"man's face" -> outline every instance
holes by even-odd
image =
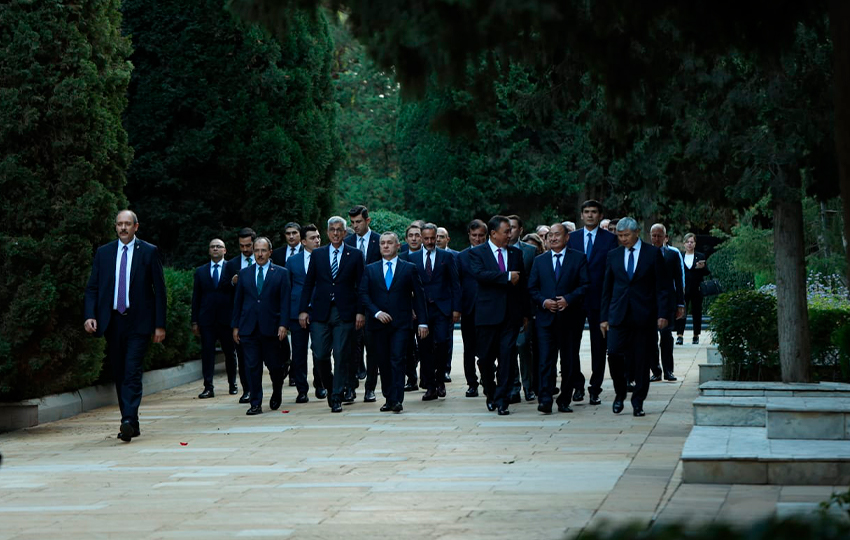
[[[607,227],[608,231],[616,234],[617,233],[616,228],[616,224],[611,222],[610,221]]]
[[[482,244],[486,241],[487,231],[486,227],[481,227],[476,229],[472,229],[468,232],[469,240],[470,245],[474,247]]]
[[[585,227],[589,229],[593,229],[597,227],[602,217],[602,216],[598,208],[594,207],[587,207],[582,210],[582,219]]]
[[[254,242],[254,248],[253,252],[255,261],[260,266],[264,265],[269,259],[271,255],[272,251],[269,247],[268,243],[264,240],[259,240],[261,241]]]
[[[636,243],[639,237],[639,231],[632,231],[627,229],[622,231],[617,231],[618,241],[627,249],[633,247]]]
[[[385,235],[380,237],[379,244],[381,253],[383,260],[392,260],[396,255],[399,248],[399,243],[396,237],[392,235]]]
[[[359,236],[363,236],[369,229],[369,225],[371,221],[371,218],[364,218],[361,214],[356,216],[350,217],[350,221],[351,225],[355,232]]]
[[[490,232],[490,239],[493,243],[495,245],[500,248],[506,248],[511,238],[512,226],[508,223],[502,222],[498,229]]]
[[[251,237],[240,237],[238,240],[239,244],[239,248],[242,255],[246,258],[253,256],[254,243]]]
[[[652,227],[650,234],[650,241],[652,245],[658,248],[663,247],[666,237],[664,230],[659,227]]]
[[[436,240],[437,246],[441,249],[447,249],[450,239],[447,230],[441,227],[437,229],[436,236]]]
[[[302,245],[306,251],[310,252],[320,246],[320,234],[316,231],[308,231],[302,241]]]
[[[331,244],[337,249],[342,243],[345,235],[346,229],[344,223],[335,222],[328,227],[327,233]]]
[[[516,243],[520,237],[523,231],[523,229],[519,225],[519,221],[512,219],[508,221],[510,221],[510,233],[509,231],[510,238],[509,243],[512,244]]]
[[[285,230],[285,235],[286,241],[289,247],[297,247],[301,240],[301,235],[297,228],[292,227]]]
[[[219,239],[215,239],[210,242],[209,247],[209,256],[214,262],[218,262],[222,260],[226,253],[225,243]]]
[[[412,228],[407,232],[406,239],[411,251],[417,251],[421,248],[422,244],[422,239],[421,230],[418,228]]]
[[[115,225],[116,232],[122,243],[127,244],[133,240],[138,229],[138,223],[134,223],[134,220],[132,214],[128,212],[121,212],[116,216]]]
[[[550,249],[557,251],[561,251],[566,244],[568,236],[566,229],[563,225],[556,225],[551,227],[547,236]]]
[[[425,229],[421,231],[421,240],[423,245],[426,249],[430,251],[436,248],[436,240],[437,234],[434,229]]]

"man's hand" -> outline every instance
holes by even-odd
[[[461,313],[457,311],[453,311],[452,314],[452,319],[453,323],[455,323],[459,322],[461,317]]]
[[[201,335],[200,334],[199,327],[197,323],[192,323],[191,327],[193,335],[197,337]]]
[[[87,319],[84,324],[84,328],[86,332],[91,334],[92,333],[96,332],[97,328],[97,324],[96,319]]]
[[[568,303],[567,302],[563,296],[556,297],[558,311],[562,311],[566,309],[568,307]]]
[[[668,326],[668,320],[664,318],[659,318],[657,322],[658,328],[660,331]]]
[[[418,333],[419,339],[426,339],[429,333],[429,329],[428,328],[424,326],[420,326],[419,328],[418,326]]]
[[[155,331],[153,339],[154,344],[155,343],[162,343],[164,340],[166,336],[166,332],[164,328],[156,328]]]
[[[306,329],[309,324],[310,324],[309,315],[307,312],[301,312],[299,315],[299,323],[302,328],[302,329]]]
[[[518,271],[512,271],[508,274],[510,274],[510,280],[511,284],[517,284],[519,280],[520,275]]]
[[[607,333],[609,329],[609,325],[607,321],[604,321],[600,323],[600,328],[603,338],[607,337]]]
[[[361,330],[365,325],[365,315],[361,314],[356,314],[355,323],[355,327],[357,331]]]
[[[543,308],[553,313],[559,311],[558,304],[556,300],[550,299],[546,299],[543,303]]]
[[[683,305],[682,307],[678,307],[676,313],[676,319],[684,319],[686,315],[685,308]]]
[[[236,285],[238,281],[238,274],[236,274],[232,277],[231,281],[232,285]]]
[[[232,334],[233,340],[236,344],[240,344],[239,332],[239,328],[233,328]]]
[[[387,313],[382,311],[377,314],[376,317],[380,322],[384,324],[388,324],[393,321],[392,320],[392,316]]]
[[[288,332],[287,328],[281,325],[278,329],[278,337],[279,341],[282,341],[286,339]]]

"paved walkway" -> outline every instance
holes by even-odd
[[[404,414],[379,413],[379,405],[359,401],[340,414],[331,414],[324,400],[296,406],[294,389],[285,387],[283,411],[269,411],[258,417],[245,417],[246,407],[227,394],[205,402],[195,399],[202,386],[198,382],[143,399],[141,437],[128,444],[116,440],[118,417],[116,407],[102,408],[70,419],[0,436],[0,447],[5,457],[0,473],[0,540],[12,539],[269,537],[276,538],[547,538],[562,538],[603,521],[636,519],[646,523],[681,518],[711,520],[719,516],[742,522],[772,513],[778,501],[821,501],[833,491],[829,487],[733,486],[681,485],[679,455],[692,423],[691,403],[697,394],[698,363],[706,357],[704,346],[676,347],[676,371],[680,382],[653,384],[646,406],[646,418],[633,418],[629,404],[621,415],[611,414],[612,384],[606,379],[602,406],[574,405],[575,414],[539,415],[534,402],[511,406],[511,416],[501,417],[486,411],[484,398],[464,398],[460,336],[456,331],[454,382],[448,386],[448,398],[437,402],[420,402],[421,392],[406,395]],[[588,358],[586,335],[583,357]],[[227,387],[219,376],[218,388]]]

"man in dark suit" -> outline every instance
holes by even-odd
[[[678,250],[667,247],[668,236],[664,224],[656,223],[650,228],[650,241],[653,246],[661,250],[668,276],[668,305],[667,314],[668,326],[659,330],[659,357],[652,365],[652,375],[649,382],[661,381],[663,365],[663,378],[668,381],[675,381],[673,352],[674,346],[673,329],[674,321],[685,317],[684,289],[684,267],[681,256]]]
[[[238,231],[237,238],[240,255],[229,260],[225,265],[225,273],[223,277],[231,283],[234,293],[240,271],[254,263],[253,244],[257,236],[253,229],[246,227]],[[238,365],[238,371],[243,393],[238,401],[242,404],[246,404],[250,402],[250,393],[244,351],[240,343],[236,343],[235,348]]]
[[[576,363],[573,370],[575,386],[573,401],[580,401],[584,399],[585,378],[580,369],[580,357],[579,352],[586,318],[589,328],[592,372],[588,389],[590,405],[597,405],[601,403],[600,396],[602,383],[605,375],[606,355],[606,339],[600,329],[600,312],[601,296],[608,253],[618,246],[617,236],[599,226],[603,213],[602,204],[595,200],[587,200],[581,204],[581,213],[584,227],[569,235],[568,247],[586,254],[588,261],[588,272],[590,284],[585,295],[583,306],[585,317],[577,319],[574,331],[576,336],[573,342],[574,353],[573,359]]]
[[[362,253],[344,242],[346,221],[342,217],[334,216],[328,220],[328,236],[331,244],[313,251],[301,298],[299,321],[302,328],[310,327],[314,363],[319,365],[324,387],[333,389],[328,399],[332,412],[341,412],[343,400],[353,402],[356,398],[353,388],[345,388],[350,381],[350,367],[353,361],[355,332],[364,327],[365,319],[359,304],[358,289],[364,267]],[[332,371],[330,358],[333,353],[335,363]]]
[[[410,339],[408,343],[408,351],[405,362],[407,382],[403,391],[415,391],[419,390],[417,370],[419,359],[418,344],[415,331],[412,331]],[[409,225],[406,230],[405,236],[407,243],[402,245],[399,251],[399,255],[403,255],[419,252],[422,248],[421,229],[425,223],[420,220],[416,220]]]
[[[556,223],[551,226],[548,235],[551,250],[535,258],[528,284],[529,295],[537,311],[536,323],[540,356],[538,410],[546,414],[552,413],[553,391],[556,379],[559,353],[561,360],[562,388],[558,400],[558,412],[571,412],[570,403],[573,385],[572,377],[575,363],[572,358],[575,320],[583,317],[582,300],[589,283],[587,271],[587,260],[583,253],[566,247],[568,233],[564,224]]]
[[[451,248],[449,245],[451,239],[446,228],[438,226],[437,231],[436,244],[437,248],[445,250],[455,256],[456,263],[459,252]],[[446,383],[450,383],[451,379],[450,375],[452,368],[453,346],[454,340],[453,335],[449,340],[449,346],[446,370],[443,380]],[[452,335],[454,330],[454,324],[452,327]]]
[[[475,305],[477,297],[478,283],[471,271],[469,254],[472,249],[484,243],[487,237],[487,225],[479,219],[474,219],[467,226],[468,237],[470,245],[458,254],[457,259],[458,272],[461,289],[461,332],[463,344],[464,373],[468,388],[466,392],[466,397],[478,397],[478,390],[479,382],[476,373],[476,346]]]
[[[536,397],[538,364],[538,360],[534,355],[534,317],[529,317],[528,322],[520,331],[517,341],[517,350],[519,358],[519,369],[511,391],[511,403],[521,403],[520,391],[523,387],[526,400],[533,401]],[[524,268],[526,279],[529,275],[537,252],[535,247],[521,240],[524,233],[524,222],[518,215],[507,216],[511,225],[511,239],[509,244],[522,250]]]
[[[309,388],[307,380],[307,364],[309,341],[309,331],[301,327],[298,321],[302,292],[313,250],[320,246],[320,235],[316,226],[311,223],[302,228],[302,250],[289,259],[286,267],[289,273],[291,286],[290,305],[290,324],[289,328],[292,344],[292,362],[290,372],[290,379],[295,381],[298,394],[295,403],[305,403],[309,401],[307,394]],[[323,386],[318,368],[314,363],[313,370],[313,385],[317,399],[323,399],[327,397],[327,391]]]
[[[621,412],[626,394],[626,370],[635,377],[635,386],[631,400],[634,416],[645,416],[643,405],[649,389],[649,371],[657,356],[656,330],[665,328],[668,323],[668,292],[669,284],[662,254],[658,249],[639,240],[640,228],[634,218],[624,217],[617,222],[617,234],[621,246],[608,253],[602,293],[600,329],[604,336],[608,334],[609,366],[616,394],[612,409],[615,414]]]
[[[301,244],[302,236],[302,230],[300,225],[296,222],[290,222],[285,225],[284,234],[286,245],[284,249],[275,250],[272,255],[272,262],[277,265],[285,267],[287,262],[290,258],[298,253],[303,249]]]
[[[516,370],[514,358],[517,338],[520,329],[527,321],[530,304],[527,295],[525,275],[521,249],[509,246],[511,224],[507,217],[496,214],[488,222],[489,241],[470,250],[470,269],[478,284],[475,312],[476,340],[481,378],[487,398],[487,407],[489,411],[498,410],[499,415],[509,415],[509,397]]]
[[[235,348],[230,326],[233,307],[234,287],[224,275],[224,259],[226,248],[223,241],[217,238],[211,241],[209,245],[210,262],[197,268],[194,275],[191,317],[191,326],[194,335],[201,338],[201,352],[204,389],[197,398],[205,399],[214,397],[214,389],[213,380],[215,364],[215,343],[219,342],[225,357],[225,366],[231,395],[237,394],[238,388],[236,383],[237,367]]]
[[[380,236],[380,247],[382,259],[366,266],[359,288],[359,295],[366,317],[370,347],[380,366],[382,393],[386,401],[380,410],[384,412],[391,411],[398,413],[403,410],[405,374],[405,358],[410,331],[417,326],[411,315],[415,312],[418,323],[418,334],[421,339],[426,339],[429,332],[424,290],[416,266],[398,257],[399,242],[395,233],[387,232]]]
[[[436,248],[437,225],[427,222],[421,229],[423,250],[403,254],[401,258],[413,263],[417,269],[424,288],[427,305],[428,319],[419,323],[427,324],[429,331],[428,336],[419,340],[419,355],[421,363],[421,387],[426,389],[422,401],[430,401],[446,395],[444,379],[448,360],[449,346],[453,324],[460,320],[461,294],[456,265],[453,254]]]
[[[236,289],[232,319],[233,341],[242,344],[246,359],[246,369],[249,380],[251,406],[246,415],[262,414],[262,381],[263,363],[268,368],[273,387],[269,405],[272,410],[278,409],[282,402],[282,387],[285,374],[279,350],[279,343],[287,338],[290,310],[290,282],[288,271],[283,267],[271,263],[272,243],[268,238],[258,237],[254,243],[254,264],[241,271]]]
[[[112,369],[121,416],[119,438],[126,443],[140,434],[138,411],[142,395],[143,362],[152,333],[154,343],[161,343],[165,338],[167,296],[163,270],[156,247],[135,237],[140,224],[134,211],[124,210],[116,214],[115,225],[118,239],[99,248],[95,254],[89,279],[85,290],[84,323],[85,331],[98,337],[105,336],[107,344],[107,357]]]
[[[379,243],[379,235],[370,229],[371,219],[368,214],[368,209],[362,205],[356,205],[349,210],[348,214],[350,223],[354,233],[347,236],[343,242],[354,247],[363,254],[365,266],[381,259]],[[378,367],[376,362],[369,362],[368,342],[366,334],[366,327],[357,332],[354,372],[348,385],[353,388],[359,387],[359,380],[366,379],[366,390],[364,398],[364,402],[372,402],[376,401],[374,390],[377,384],[377,375]]]

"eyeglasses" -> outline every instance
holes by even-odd
[[[209,247],[212,249],[223,249],[226,247],[222,245],[213,245]]]

